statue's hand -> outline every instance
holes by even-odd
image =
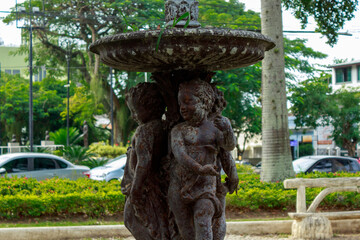
[[[214,165],[210,164],[206,164],[208,165],[201,166],[199,170],[199,174],[202,175],[210,175],[214,176],[218,175],[218,174],[217,170],[216,170]]]
[[[218,116],[214,118],[214,125],[221,131],[222,131],[226,130],[228,126],[226,124],[223,120],[221,116]]]
[[[236,179],[229,179],[228,177],[224,180],[226,181],[225,184],[230,194],[231,194],[236,190],[237,190],[238,185],[238,181],[240,180]]]

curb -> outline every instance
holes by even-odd
[[[58,227],[37,227],[5,228],[0,228],[0,239],[13,240],[60,240],[71,239],[94,238],[104,238],[119,237],[126,238],[131,236],[130,232],[126,229],[124,225],[95,225],[91,226],[80,226]],[[255,221],[233,222],[227,222],[227,235],[250,235],[283,234],[291,234],[291,230],[292,220],[284,220],[280,221]],[[343,220],[331,221],[334,233],[360,233],[360,219],[355,220]]]

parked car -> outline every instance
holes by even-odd
[[[254,166],[251,168],[255,171],[253,172],[259,174],[261,173],[261,162],[258,163]]]
[[[90,170],[87,174],[89,178],[94,180],[105,181],[118,180],[122,178],[124,173],[124,170],[127,158],[125,154],[111,160],[106,164],[103,166],[97,167]]]
[[[310,173],[315,171],[324,172],[336,172],[340,171],[349,172],[356,172],[360,171],[360,165],[356,159],[350,157],[332,156],[306,156],[293,161],[293,165],[295,173],[301,173],[299,172]]]
[[[66,160],[55,155],[42,153],[35,153],[27,152],[25,153],[12,153],[8,154],[0,155],[0,173],[3,177],[6,173],[8,177],[9,176],[24,176],[30,178],[34,178],[38,180],[42,180],[55,177],[64,178],[75,180],[81,177],[86,177],[85,172],[89,170],[89,167],[83,166],[75,165]]]
[[[247,165],[252,166],[252,164],[247,160],[243,160],[239,161],[239,164],[242,165]]]

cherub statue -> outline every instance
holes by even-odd
[[[168,194],[169,207],[174,216],[181,235],[184,240],[198,240],[213,239],[214,235],[214,231],[213,227],[214,219],[221,217],[224,210],[223,205],[217,195],[217,178],[219,177],[218,160],[218,153],[221,148],[228,151],[234,147],[233,142],[230,143],[224,134],[224,130],[217,127],[213,121],[207,118],[212,109],[215,99],[214,91],[210,84],[199,79],[193,80],[180,84],[178,98],[181,116],[186,121],[175,126],[171,132],[171,142],[172,152],[175,159],[173,163]]]
[[[168,209],[166,199],[166,193],[167,189],[163,187],[160,176],[161,172],[161,158],[166,155],[167,137],[163,128],[161,118],[165,111],[165,105],[156,84],[154,83],[141,83],[130,89],[126,96],[126,101],[134,120],[139,124],[133,137],[127,153],[127,161],[124,176],[121,183],[122,191],[127,197],[125,204],[124,215],[124,222],[126,226],[136,239],[142,240],[153,239],[170,239],[168,224]]]
[[[239,180],[234,159],[229,151],[236,147],[236,138],[232,129],[231,124],[229,119],[223,116],[222,117],[222,112],[226,106],[226,101],[225,101],[223,92],[218,89],[216,85],[212,85],[215,95],[215,101],[212,110],[211,114],[209,114],[209,120],[213,121],[215,125],[223,134],[226,142],[227,150],[221,147],[217,157],[217,166],[219,174],[222,168],[227,176],[224,183],[222,183],[220,174],[217,177],[217,195],[222,205],[225,209],[225,197],[228,192],[233,193],[237,188]],[[214,240],[224,239],[226,232],[226,224],[225,211],[223,211],[221,217],[214,219],[213,227],[214,229]]]

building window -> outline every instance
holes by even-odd
[[[13,75],[18,75],[16,74],[20,75],[20,70],[13,70]]]
[[[11,69],[5,69],[5,73],[7,74],[11,74]]]
[[[358,65],[357,68],[357,75],[358,79],[356,80],[360,81],[360,65]]]
[[[336,83],[351,82],[351,67],[346,67],[348,68],[340,68],[335,70],[336,72]]]

